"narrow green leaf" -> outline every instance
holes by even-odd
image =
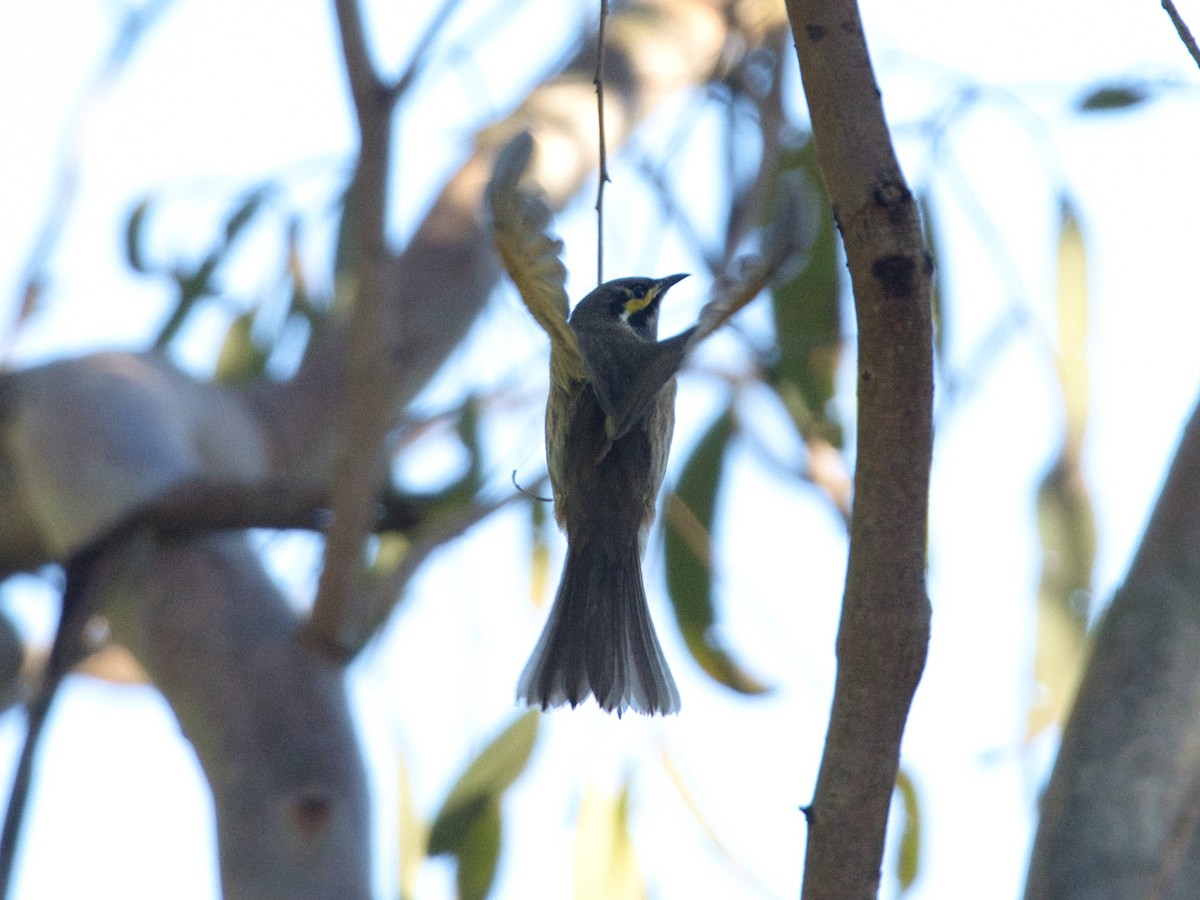
[[[460,853],[470,836],[476,820],[489,814],[488,805],[497,803],[500,797],[524,770],[536,740],[539,712],[532,710],[517,718],[497,737],[477,755],[450,791],[431,827],[429,839],[429,854]]]
[[[1034,671],[1038,692],[1028,712],[1027,735],[1031,737],[1050,725],[1064,720],[1072,705],[1085,658],[1090,592],[1096,548],[1096,534],[1093,508],[1081,469],[1064,454],[1043,479],[1037,496],[1037,519],[1043,554],[1043,561],[1038,596],[1038,611]]]
[[[668,591],[676,618],[687,646],[699,665],[714,679],[740,693],[760,695],[770,688],[747,673],[733,658],[716,634],[713,582],[711,534],[717,494],[723,473],[726,450],[734,428],[732,413],[727,409],[712,425],[692,453],[665,508],[664,549]]]
[[[1068,200],[1064,199],[1061,206],[1060,227],[1058,236],[1056,302],[1057,313],[1058,373],[1063,393],[1067,428],[1067,452],[1076,456],[1080,451],[1088,415],[1089,387],[1089,370],[1087,354],[1088,304],[1087,253],[1083,235],[1076,213]]]
[[[145,223],[149,210],[151,201],[148,197],[136,205],[130,215],[126,225],[126,257],[129,265],[136,271],[145,275],[148,271],[143,250]]]
[[[264,373],[269,351],[258,345],[253,336],[254,310],[247,310],[236,317],[230,324],[219,352],[214,375],[216,381],[231,385],[249,384],[260,379]]]
[[[1063,199],[1057,250],[1057,368],[1063,400],[1066,429],[1059,457],[1040,483],[1037,500],[1037,515],[1043,558],[1038,597],[1037,644],[1035,650],[1035,680],[1039,691],[1030,707],[1026,729],[1029,737],[1066,716],[1073,701],[1083,661],[1096,542],[1094,514],[1082,467],[1082,449],[1088,421],[1090,380],[1087,352],[1088,312],[1087,255],[1083,234],[1071,203]]]
[[[585,791],[580,808],[575,840],[575,900],[635,900],[647,896],[646,886],[635,852],[628,825],[629,788],[627,783],[617,795],[607,794],[592,784]]]
[[[782,156],[780,176],[801,176],[812,188],[813,237],[807,261],[795,275],[772,286],[771,299],[778,345],[778,357],[769,372],[769,380],[779,394],[804,438],[818,437],[838,447],[843,444],[842,426],[827,416],[826,409],[835,389],[835,379],[843,342],[840,311],[841,265],[836,229],[830,206],[823,188],[813,143],[810,139],[802,148]]]
[[[550,546],[548,537],[549,525],[546,510],[547,504],[537,497],[529,498],[531,554],[530,559],[530,593],[532,604],[539,609],[545,604],[550,586]]]
[[[1077,101],[1077,110],[1084,112],[1094,112],[1124,110],[1140,105],[1148,99],[1149,93],[1144,87],[1135,85],[1108,85],[1094,89]]]
[[[234,210],[226,221],[224,229],[224,238],[227,248],[237,238],[242,231],[252,220],[273,192],[274,187],[268,184],[251,191]]]
[[[457,854],[457,878],[458,900],[485,900],[493,884],[502,845],[502,823],[499,799],[493,797],[484,804],[467,829],[463,843]]]
[[[904,809],[904,825],[900,843],[897,865],[897,874],[902,892],[906,891],[912,886],[919,874],[922,828],[919,800],[915,784],[909,775],[902,769],[897,773],[896,788],[901,796]]]
[[[427,844],[427,828],[414,805],[408,768],[402,755],[399,760],[398,786],[399,828],[399,890],[401,900],[416,900],[417,873],[426,856]]]

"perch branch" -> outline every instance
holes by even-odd
[[[895,157],[855,0],[788,0],[787,4],[822,175],[844,243],[853,286],[858,324],[858,436],[848,568],[837,642],[838,667],[828,732],[809,819],[802,897],[858,899],[876,897],[887,819],[899,762],[900,743],[911,702],[925,664],[931,613],[925,586],[926,525],[932,442],[932,336],[930,298],[931,262],[923,242],[918,211]]]

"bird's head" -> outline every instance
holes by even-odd
[[[657,338],[659,304],[669,288],[688,276],[684,274],[676,274],[657,279],[642,277],[628,277],[611,280],[594,289],[578,303],[569,319],[575,328],[619,322],[625,323],[638,335],[651,341]]]

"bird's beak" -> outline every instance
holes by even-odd
[[[667,291],[671,287],[689,276],[687,272],[664,277],[658,280],[655,285],[655,289],[656,297],[661,298]]]

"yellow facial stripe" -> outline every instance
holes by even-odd
[[[658,291],[656,287],[652,286],[644,295],[631,297],[624,305],[624,313],[626,317],[634,314],[646,308],[654,299],[657,295]]]

